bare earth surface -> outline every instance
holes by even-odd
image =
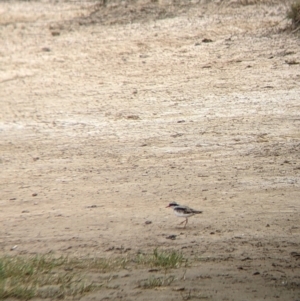
[[[177,278],[170,286],[148,290],[137,288],[137,281],[149,277],[149,270],[120,271],[106,289],[84,296],[82,300],[269,300],[300,300],[300,130],[300,47],[300,38],[283,30],[288,22],[285,18],[287,5],[273,3],[246,5],[236,2],[217,4],[197,4],[175,7],[167,3],[114,7],[95,7],[93,2],[26,2],[0,2],[0,185],[0,253],[9,255],[47,253],[105,257],[133,254],[139,251],[152,252],[154,248],[182,251],[186,258],[191,258],[191,267],[169,271]],[[180,221],[166,206],[171,200],[203,211],[202,215],[190,218],[186,230],[177,225]]]

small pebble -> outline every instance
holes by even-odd
[[[177,236],[178,235],[170,235],[165,238],[168,239],[175,240]]]
[[[51,32],[52,36],[59,36],[60,34],[61,33],[57,31],[53,31]]]
[[[172,289],[175,291],[184,291],[185,289],[185,287],[178,287],[176,288]]]

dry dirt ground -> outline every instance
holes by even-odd
[[[192,261],[190,267],[169,271],[177,278],[170,286],[148,290],[137,288],[137,280],[149,277],[149,270],[135,270],[117,273],[109,288],[84,296],[81,300],[278,300],[300,301],[300,225],[299,221],[300,173],[300,80],[300,38],[285,30],[289,22],[285,18],[288,3],[270,2],[229,1],[174,4],[161,2],[109,5],[105,7],[93,2],[18,2],[0,2],[0,185],[0,253],[8,255],[46,253],[104,257],[150,252],[155,248],[180,251]],[[204,211],[202,215],[190,218],[187,228],[182,229],[172,211],[165,208],[171,200]]]

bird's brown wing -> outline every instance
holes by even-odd
[[[199,214],[203,212],[201,211],[195,210],[191,208],[190,208],[187,206],[178,206],[175,208],[177,212],[179,212],[183,214]]]

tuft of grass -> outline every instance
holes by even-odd
[[[295,2],[291,4],[290,9],[287,14],[287,18],[291,19],[292,20],[292,24],[293,28],[298,28],[300,25],[300,0],[296,0]]]
[[[70,269],[77,269],[101,272],[104,273],[110,272],[116,270],[125,269],[129,261],[127,257],[123,258],[122,257],[120,258],[87,258],[81,259],[75,258],[69,259],[68,264],[70,267]]]
[[[182,253],[174,250],[172,251],[160,251],[156,248],[153,252],[153,254],[147,255],[139,254],[137,257],[137,263],[149,266],[162,267],[166,269],[173,268],[177,268],[183,265],[183,264],[187,264],[187,260],[184,257]]]
[[[162,277],[156,277],[152,276],[147,279],[140,282],[139,287],[146,289],[150,289],[158,287],[166,286],[170,286],[171,284],[175,279],[175,277],[174,276]]]
[[[140,254],[133,257],[103,258],[80,258],[64,256],[58,257],[51,255],[21,256],[0,256],[0,300],[11,298],[22,300],[29,300],[33,298],[46,299],[66,299],[79,298],[85,294],[105,286],[104,282],[94,282],[90,280],[96,273],[109,273],[126,269],[128,264],[136,266],[161,267],[166,270],[172,268],[176,268],[188,263],[181,252],[175,251],[160,251],[156,248],[150,255]],[[144,281],[140,286],[147,288],[170,285],[174,280],[174,276],[164,277],[152,277]]]
[[[83,259],[63,257],[57,258],[51,255],[23,257],[22,256],[12,257],[8,256],[0,257],[0,301],[9,298],[14,298],[22,300],[28,300],[35,297],[46,298],[62,298],[79,296],[99,288],[103,284],[97,285],[92,282],[87,282],[85,278],[81,276],[82,271],[89,272],[93,269],[102,272],[111,271],[118,268],[123,268],[126,263],[125,259],[112,260],[110,259],[97,259],[91,258]]]

